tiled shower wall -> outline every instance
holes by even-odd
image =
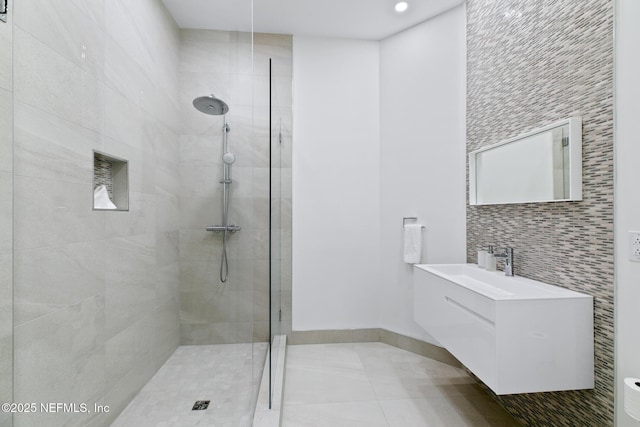
[[[579,426],[613,426],[614,305],[613,252],[613,0],[537,0],[467,0],[468,71],[467,150],[471,151],[567,117],[581,116],[583,121],[583,201],[467,207],[467,256],[469,262],[475,262],[477,250],[486,244],[514,247],[516,274],[590,294],[595,299],[595,389],[591,390],[504,396],[498,399],[509,411],[527,425]]]
[[[288,311],[283,309],[283,319],[290,322],[291,148],[291,64],[292,38],[287,36],[234,32],[181,29],[180,86],[181,129],[180,142],[180,192],[181,212],[180,235],[180,318],[181,340],[182,344],[218,344],[269,340],[269,205],[274,207],[274,277],[283,279],[283,294],[274,294],[275,299],[288,301]],[[223,100],[231,107],[226,117],[230,125],[229,150],[237,156],[232,171],[229,216],[229,223],[241,226],[241,231],[228,235],[229,274],[227,283],[220,282],[219,273],[223,234],[205,231],[206,225],[222,225],[222,139],[223,117],[203,114],[192,106],[193,98],[211,94]],[[272,199],[269,198],[269,108],[269,57],[274,59],[274,136],[273,155],[274,159]],[[281,128],[283,137],[280,144],[278,136]]]
[[[54,2],[24,0],[12,2],[15,8],[14,44],[15,138],[14,152],[15,302],[15,402],[59,402],[109,405],[109,414],[38,413],[16,415],[15,426],[108,426],[179,344],[178,297],[179,268],[178,264],[179,118],[177,89],[179,38],[177,27],[160,0],[94,0],[90,1],[62,0]],[[92,211],[94,149],[129,161],[130,211]]]
[[[12,402],[13,374],[13,299],[12,295],[13,287],[12,257],[13,237],[13,142],[13,91],[12,16],[9,14],[7,23],[0,22],[0,402]],[[11,414],[0,412],[0,427],[11,427]]]

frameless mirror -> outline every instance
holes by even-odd
[[[550,125],[469,153],[470,205],[476,205],[582,200],[582,118],[574,117]]]

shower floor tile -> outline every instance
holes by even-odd
[[[287,427],[357,427],[422,427],[511,427],[520,425],[486,394],[465,371],[382,343],[296,345],[287,347],[282,426]],[[254,392],[266,353],[266,343],[180,347],[140,392],[112,425],[116,427],[240,427],[251,426],[254,408]],[[191,411],[193,404],[199,400],[211,400],[208,410]]]
[[[257,382],[260,378],[268,343],[238,344],[193,346],[180,346],[169,359],[132,401],[112,425],[112,427],[201,427],[218,426],[241,427],[251,425],[254,411]],[[210,400],[207,410],[191,411],[194,403],[200,400]]]
[[[282,427],[388,426],[393,427],[511,427],[520,425],[481,389],[465,371],[382,343],[295,345],[287,347]]]

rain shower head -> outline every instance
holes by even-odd
[[[202,112],[206,114],[213,115],[223,115],[227,113],[229,109],[228,105],[223,101],[217,98],[212,94],[211,95],[199,97],[194,99],[193,104],[195,108]]]

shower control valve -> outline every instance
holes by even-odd
[[[236,225],[230,225],[226,226],[220,225],[215,225],[213,226],[207,226],[206,229],[207,231],[218,232],[222,232],[227,231],[232,232],[236,232],[241,230],[241,227]]]

